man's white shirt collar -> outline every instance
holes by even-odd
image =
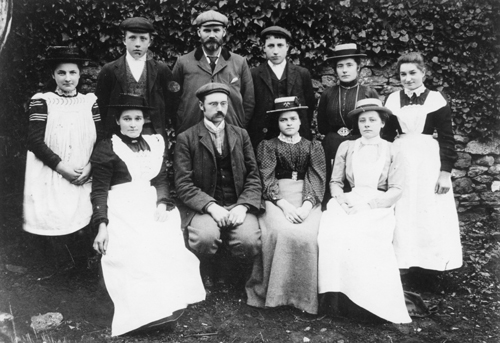
[[[147,59],[147,53],[142,56],[138,59],[135,59],[127,50],[126,56],[126,60],[133,76],[136,81],[139,81],[140,78]]]
[[[271,69],[275,74],[280,81],[283,74],[287,63],[286,58],[279,64],[276,64],[272,63],[269,59],[267,62]]]
[[[216,55],[209,55],[212,56],[217,56],[217,58],[215,62],[217,64],[219,58],[221,53],[221,49],[220,47]],[[209,56],[203,48],[202,49],[208,63],[210,64],[211,61],[210,60],[208,56]]]

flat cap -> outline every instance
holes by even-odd
[[[214,25],[222,26],[226,27],[228,23],[228,18],[224,15],[218,12],[213,10],[209,10],[202,13],[197,16],[193,23],[196,26],[216,26]]]
[[[134,18],[130,18],[123,20],[119,27],[122,31],[128,31],[138,33],[150,33],[155,31],[155,29],[152,23],[148,20],[142,17],[132,17]]]
[[[278,26],[272,26],[264,29],[261,33],[261,37],[265,37],[267,35],[273,35],[283,36],[290,40],[292,39],[292,35],[291,35],[290,31]]]
[[[212,82],[214,83],[208,83],[200,87],[196,92],[196,96],[197,96],[199,100],[201,100],[207,95],[214,93],[223,93],[227,95],[229,95],[230,91],[229,87],[227,85],[220,83]]]

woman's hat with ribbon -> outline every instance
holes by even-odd
[[[270,110],[266,112],[268,113],[277,113],[289,111],[303,110],[309,108],[306,106],[301,106],[298,97],[294,96],[289,96],[291,97],[284,97],[276,98],[274,104],[274,110]]]
[[[375,111],[379,113],[381,119],[386,120],[393,115],[392,111],[387,108],[383,106],[381,100],[374,98],[368,98],[357,101],[355,109],[349,112],[346,116],[352,121],[354,121],[354,118],[364,112]]]
[[[44,60],[51,63],[81,63],[91,60],[84,56],[80,49],[76,47],[62,46],[51,46],[47,48],[46,55]]]
[[[326,58],[326,60],[331,59],[341,59],[345,58],[362,57],[366,57],[366,54],[361,53],[359,48],[358,48],[357,44],[353,43],[349,43],[345,44],[342,44],[335,46],[334,51],[334,55]]]

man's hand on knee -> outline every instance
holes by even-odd
[[[211,203],[206,210],[209,215],[216,221],[218,226],[221,228],[227,227],[228,225],[229,211],[223,207],[220,206],[215,203]]]
[[[247,209],[247,207],[243,205],[237,205],[229,211],[228,224],[228,226],[233,226],[233,227],[241,225],[244,221],[246,217]]]

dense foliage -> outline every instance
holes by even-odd
[[[123,44],[118,25],[125,17],[143,16],[153,20],[157,30],[152,50],[172,67],[177,56],[187,52],[197,45],[198,38],[191,22],[202,10],[215,9],[228,15],[230,22],[226,41],[228,48],[248,57],[250,65],[256,65],[263,59],[258,34],[265,26],[276,24],[289,28],[294,36],[291,56],[294,61],[310,69],[314,78],[318,78],[335,44],[354,41],[364,47],[373,64],[372,69],[384,74],[402,52],[421,51],[426,58],[429,69],[426,84],[431,88],[445,91],[451,98],[456,131],[472,138],[485,138],[494,135],[499,122],[499,47],[498,42],[500,2],[493,0],[411,0],[399,1],[340,0],[330,1],[308,0],[262,0],[258,1],[230,0],[207,1],[199,0],[137,0],[129,1],[53,0],[49,1],[17,0],[14,5],[14,27],[2,57],[2,77],[0,88],[3,94],[7,94],[14,107],[7,113],[2,113],[2,120],[10,119],[13,110],[20,116],[19,106],[40,88],[40,83],[48,78],[40,61],[48,45],[75,45],[83,48],[90,57],[101,65],[123,54]]]

